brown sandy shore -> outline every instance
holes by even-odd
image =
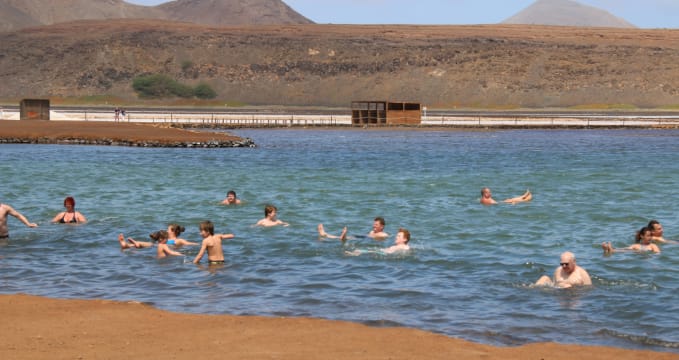
[[[531,344],[518,347],[497,347],[478,344],[418,330],[405,328],[376,328],[354,323],[304,318],[272,318],[249,316],[180,314],[159,310],[143,304],[102,300],[61,300],[25,295],[0,295],[0,358],[5,359],[266,359],[524,359],[617,359],[679,359],[679,355],[668,353],[620,349],[616,348],[545,343]]]
[[[0,142],[11,143],[63,143],[109,145],[148,146],[170,147],[201,146],[227,147],[246,146],[253,145],[249,139],[245,139],[224,133],[218,133],[199,131],[194,131],[149,124],[77,121],[30,121],[0,120]]]

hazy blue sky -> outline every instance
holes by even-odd
[[[520,11],[536,1],[534,0],[283,0],[287,4],[298,12],[317,23],[352,24],[488,24],[498,23]],[[641,28],[679,28],[679,0],[579,0],[580,3],[601,8]],[[166,0],[125,0],[130,3],[145,5],[155,5],[169,1]],[[417,7],[412,6],[416,2]]]

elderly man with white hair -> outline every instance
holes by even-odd
[[[550,279],[548,276],[544,275],[534,284],[537,286],[552,286],[562,288],[569,288],[578,285],[591,285],[592,283],[589,275],[585,269],[577,265],[575,257],[573,253],[567,251],[561,254],[560,265],[555,270],[553,279]]]

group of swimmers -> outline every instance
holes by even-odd
[[[156,252],[159,259],[169,256],[184,256],[175,249],[184,246],[198,245],[198,243],[179,238],[180,234],[185,231],[184,227],[177,224],[169,224],[167,229],[154,232],[150,234],[151,241],[141,241],[119,234],[118,239],[121,249],[138,248],[148,248],[157,244]],[[560,266],[555,270],[553,279],[543,275],[534,285],[547,285],[559,287],[570,287],[576,285],[591,285],[591,280],[586,270],[576,264],[575,254],[565,251],[561,256]],[[636,243],[616,250],[609,241],[601,244],[604,254],[608,255],[617,252],[631,251],[660,253],[660,248],[654,243],[679,243],[678,241],[664,239],[662,225],[656,220],[652,220],[635,234]],[[198,225],[202,239],[201,248],[192,263],[199,263],[206,253],[209,265],[225,264],[221,241],[234,238],[235,234],[214,234],[214,223],[204,220]],[[75,210],[75,198],[68,196],[64,200],[65,211],[59,213],[52,219],[53,223],[81,224],[87,222],[86,216]],[[29,227],[37,227],[38,225],[29,221],[26,217],[8,205],[0,203],[0,240],[8,239],[7,216],[12,215]],[[410,232],[404,228],[399,228],[393,245],[378,251],[387,254],[409,251]],[[289,224],[277,218],[277,207],[267,204],[264,209],[264,218],[258,221],[255,226],[269,227],[274,226],[289,226]],[[381,217],[376,217],[373,222],[372,229],[365,237],[380,241],[387,239],[390,235],[384,231],[386,221]],[[338,239],[343,242],[360,236],[349,236],[347,226],[343,228],[338,236],[326,232],[323,224],[318,224],[317,229],[319,238]],[[492,198],[492,192],[487,186],[481,189],[480,203],[484,205],[494,205],[499,203]],[[529,189],[523,195],[503,200],[503,203],[514,204],[531,201],[533,196]],[[238,205],[243,204],[234,191],[230,190],[221,205]],[[367,251],[356,250],[345,252],[349,255],[359,255]],[[174,246],[174,250],[170,246]]]
[[[563,252],[561,256],[560,266],[555,269],[553,280],[546,276],[542,276],[534,285],[543,286],[570,287],[576,285],[591,285],[591,280],[586,270],[576,264],[575,255],[570,252]],[[651,220],[648,224],[640,229],[635,235],[636,243],[626,247],[617,249],[612,246],[611,242],[605,242],[601,244],[603,250],[605,255],[609,255],[616,252],[623,252],[628,251],[660,253],[660,249],[656,243],[679,243],[678,241],[664,239],[662,225],[656,220]],[[484,205],[495,205],[499,203],[492,198],[491,190],[487,187],[481,188],[481,197],[479,202]],[[507,199],[502,201],[504,203],[514,204],[531,201],[533,196],[529,189],[523,195]]]

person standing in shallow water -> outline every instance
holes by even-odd
[[[9,233],[7,224],[7,220],[8,214],[18,219],[27,226],[33,228],[39,226],[35,223],[32,223],[23,215],[14,209],[10,206],[6,204],[0,203],[0,240],[9,238]]]
[[[74,198],[69,196],[65,198],[63,204],[66,210],[58,214],[53,218],[52,223],[84,223],[88,220],[79,212],[75,210],[75,202]]]
[[[545,275],[544,275],[534,284],[537,286],[551,286],[561,288],[569,288],[573,286],[586,285],[592,285],[591,278],[585,269],[577,265],[575,257],[573,253],[567,251],[561,254],[559,267],[556,268],[552,279]]]
[[[235,238],[234,234],[214,234],[214,224],[210,221],[204,221],[199,224],[200,233],[203,238],[201,248],[192,263],[198,264],[207,251],[209,265],[224,265],[224,256],[222,246],[222,240]]]

